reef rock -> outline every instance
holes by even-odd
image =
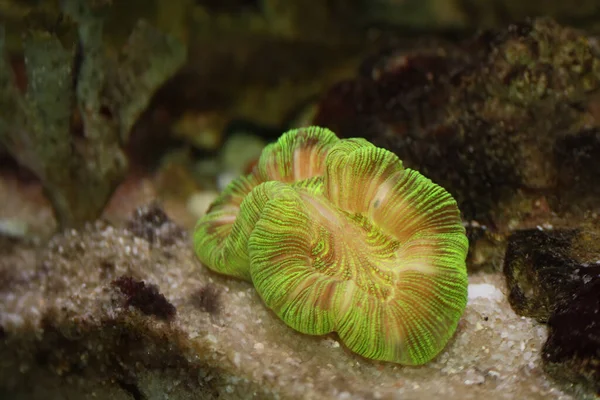
[[[586,395],[592,397],[591,393],[600,394],[600,280],[596,271],[595,277],[582,285],[581,289],[574,295],[571,301],[558,307],[549,319],[549,337],[543,348],[543,355],[544,369],[552,376],[560,380],[574,383],[575,393],[582,397]]]
[[[509,237],[504,264],[504,273],[506,277],[509,294],[509,300],[512,306],[519,314],[537,319],[543,322],[547,321],[559,302],[569,300],[573,294],[582,284],[588,270],[583,264],[574,260],[570,254],[571,245],[578,232],[574,230],[560,230],[546,231],[533,229],[516,232]]]
[[[509,237],[504,266],[504,272],[506,276],[510,303],[519,314],[547,322],[549,326],[549,337],[543,348],[544,369],[551,375],[562,382],[567,382],[579,396],[600,392],[600,301],[599,293],[600,283],[600,252],[597,232],[589,228],[547,231],[534,229],[516,232]]]
[[[502,225],[515,216],[531,211],[533,200],[543,197],[553,211],[592,209],[597,208],[598,190],[594,184],[600,176],[598,160],[600,123],[597,92],[600,87],[600,52],[595,39],[573,29],[563,27],[548,19],[535,19],[503,30],[486,32],[457,46],[443,46],[409,52],[393,48],[366,61],[358,78],[337,83],[321,100],[314,123],[328,127],[342,136],[363,136],[378,145],[393,150],[408,166],[418,170],[446,188],[456,197],[466,217]]]

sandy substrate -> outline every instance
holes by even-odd
[[[540,350],[547,334],[545,326],[515,314],[506,300],[504,278],[499,274],[480,274],[471,276],[469,304],[453,340],[433,362],[421,367],[406,367],[366,360],[346,350],[335,337],[313,337],[294,332],[267,309],[249,284],[218,276],[204,268],[194,257],[188,237],[180,238],[180,231],[161,228],[149,235],[98,223],[80,232],[72,231],[53,238],[48,245],[41,248],[18,244],[3,247],[0,263],[0,397],[38,399],[78,398],[147,399],[261,398],[306,399],[439,399],[571,399],[543,374],[540,363]],[[139,283],[132,289],[115,283],[118,279]]]

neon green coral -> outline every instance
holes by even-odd
[[[468,244],[456,204],[449,193],[415,171],[405,168],[395,155],[362,139],[337,139],[328,131],[322,131],[324,140],[320,146],[313,140],[293,140],[294,136],[304,136],[307,131],[290,131],[261,156],[258,171],[234,184],[199,223],[195,235],[196,251],[203,262],[218,272],[250,280],[263,300],[286,324],[303,333],[320,335],[335,331],[347,347],[364,357],[410,365],[424,364],[442,350],[454,332],[466,305],[467,279],[465,260]],[[221,221],[221,227],[227,223],[231,227],[227,236],[214,235],[207,240],[206,227],[218,220],[232,203],[230,193],[245,193],[242,201],[236,204],[239,213],[234,220],[231,214]],[[221,237],[226,245],[202,249],[215,238]],[[314,168],[298,162],[300,154],[307,155]],[[317,127],[310,132],[321,132]]]
[[[324,171],[325,157],[331,145],[339,140],[334,133],[326,129],[315,127],[310,127],[289,131],[283,134],[277,142],[266,147],[263,151],[256,167],[250,175],[240,177],[231,182],[210,207],[207,213],[196,225],[194,236],[194,245],[198,258],[209,268],[220,273],[250,281],[250,276],[247,242],[254,224],[246,218],[238,218],[243,202],[251,191],[261,183],[269,181],[295,182],[322,175]],[[248,202],[247,207],[251,208],[252,204]]]

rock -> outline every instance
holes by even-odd
[[[509,291],[509,300],[513,309],[522,315],[535,318],[541,321],[547,321],[550,315],[556,307],[558,301],[570,296],[580,284],[580,280],[575,277],[574,273],[580,265],[569,256],[569,251],[573,239],[576,235],[577,231],[542,231],[533,229],[517,232],[509,236],[504,265],[504,273],[506,277]]]
[[[70,22],[63,25],[62,18],[55,27],[29,29],[21,23],[18,36],[25,38],[20,53],[25,61],[27,91],[21,91],[19,79],[13,76],[11,63],[7,58],[4,29],[0,35],[0,119],[0,141],[12,157],[36,175],[42,184],[53,209],[60,229],[79,227],[100,217],[113,192],[126,175],[128,160],[122,145],[128,141],[132,126],[146,108],[157,89],[177,71],[186,59],[186,45],[140,20],[131,31],[124,46],[117,51],[102,33],[106,30],[105,9],[101,3],[94,4],[72,0],[60,2],[60,13]],[[65,27],[76,35],[69,39],[60,35]],[[33,14],[50,10],[42,9]],[[72,46],[78,42],[77,50]]]
[[[511,305],[519,314],[547,322],[549,327],[549,337],[543,348],[543,368],[554,378],[570,387],[579,398],[600,392],[600,255],[597,231],[590,228],[578,229],[546,231],[536,229],[516,232],[509,237],[504,266]]]
[[[541,346],[546,337],[546,328],[513,313],[504,295],[506,289],[499,273],[471,276],[471,297],[455,336],[441,354],[428,365],[412,368],[366,360],[344,349],[335,336],[313,337],[293,331],[267,309],[249,284],[220,276],[201,266],[194,257],[191,242],[180,236],[168,244],[135,235],[128,229],[119,229],[99,222],[80,231],[71,230],[57,236],[40,248],[18,248],[0,260],[0,310],[0,397],[15,399],[111,398],[230,399],[323,399],[452,398],[489,400],[515,398],[567,400],[571,398],[544,376],[539,365]],[[138,219],[147,227],[164,226],[164,220],[158,214],[144,211]],[[151,290],[133,300],[126,295],[143,287]],[[111,283],[123,279],[124,286]]]
[[[524,23],[512,25],[507,29],[484,33],[457,46],[434,46],[410,52],[399,49],[391,49],[365,62],[358,77],[341,82],[330,89],[322,100],[314,122],[330,128],[342,136],[361,136],[396,153],[408,167],[415,168],[450,191],[457,199],[466,218],[478,220],[483,224],[505,227],[512,218],[522,218],[542,196],[552,210],[579,212],[585,206],[596,208],[598,196],[591,188],[600,176],[596,154],[600,146],[595,132],[600,126],[600,120],[596,111],[598,99],[592,92],[600,87],[600,57],[595,39],[546,19],[535,19]]]
[[[593,231],[568,229],[548,230],[533,229],[516,232],[509,236],[504,263],[504,271],[509,291],[509,300],[513,309],[522,315],[535,318],[542,322],[546,322],[560,304],[568,303],[582,287],[600,272],[600,252],[597,246],[589,246],[599,236]]]
[[[600,283],[599,270],[595,275],[581,287],[567,304],[559,306],[549,320],[549,337],[543,348],[544,369],[552,376],[559,380],[575,384],[575,393],[580,397],[587,395],[591,398],[590,392],[600,396]]]

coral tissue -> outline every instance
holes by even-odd
[[[468,245],[456,203],[449,193],[416,171],[404,167],[397,156],[362,139],[338,139],[334,133],[324,128],[310,127],[287,132],[275,143],[266,147],[252,173],[233,181],[198,222],[194,236],[195,253],[205,265],[216,272],[252,282],[263,301],[290,327],[305,334],[322,335],[335,331],[348,348],[364,357],[410,365],[425,364],[442,350],[454,332],[466,305],[467,293],[467,276],[465,262]]]

